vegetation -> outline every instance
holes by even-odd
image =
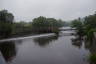
[[[93,33],[96,32],[96,14],[91,15],[87,16],[85,18],[84,24],[86,31],[85,29],[85,33],[90,41],[91,39],[92,41],[93,35]]]
[[[3,38],[8,37],[12,35],[24,35],[33,34],[37,33],[35,34],[40,33],[47,33],[51,32],[58,33],[59,31],[59,27],[66,26],[68,25],[68,23],[63,21],[60,19],[59,20],[52,18],[48,18],[41,16],[37,18],[35,18],[31,21],[33,22],[27,22],[23,21],[17,22],[13,22],[14,18],[13,14],[8,12],[7,10],[1,10],[0,13],[0,38]]]
[[[88,40],[85,42],[85,44],[89,45],[90,49],[89,50],[93,49],[92,50],[95,50],[96,49],[95,43],[96,44],[96,40],[95,40],[96,38],[94,38],[94,32],[96,32],[96,14],[91,15],[84,17],[83,19],[78,19],[73,21],[72,20],[71,27],[75,27],[77,29],[77,32],[79,35],[86,36],[86,39],[85,40]],[[90,61],[90,64],[96,64],[96,52],[95,51],[92,52],[92,51],[90,51],[92,53],[89,55],[89,61]],[[94,54],[93,52],[95,52]],[[93,47],[94,47],[94,48]],[[95,49],[94,48],[95,48]]]
[[[92,64],[96,64],[96,54],[90,54],[89,59],[90,63]]]
[[[14,17],[13,14],[9,13],[7,10],[4,10],[0,11],[0,38],[3,37],[7,37],[11,35],[12,30],[12,26]]]
[[[41,16],[33,19],[32,22],[27,22],[23,21],[19,22],[13,22],[14,18],[13,14],[8,12],[7,10],[1,10],[0,13],[0,38],[10,37],[8,36],[13,35],[22,35],[26,34],[41,33],[46,33],[53,32],[58,34],[59,30],[60,27],[64,26],[68,26],[70,23],[62,21],[60,18],[59,20],[52,18],[48,18]],[[93,38],[93,33],[96,32],[96,14],[91,15],[84,17],[86,18],[81,19],[81,18],[73,20],[71,23],[71,27],[76,28],[77,30],[77,34],[81,35],[82,36],[87,36],[87,39],[92,40]]]
[[[74,19],[71,23],[71,27],[74,28],[78,29],[77,30],[77,34],[80,34],[78,35],[83,36],[84,35],[84,31],[83,24],[82,20],[80,18],[75,20]]]
[[[12,35],[21,35],[19,36],[23,35],[43,33],[54,33],[58,34],[59,32],[59,28],[65,26],[69,26],[70,24],[70,23],[62,21],[60,18],[59,20],[52,18],[47,18],[42,16],[35,18],[30,22],[21,21],[19,22],[12,22],[14,21],[14,17],[12,13],[10,13],[6,10],[2,10],[1,12],[0,10],[0,38],[4,38],[8,37]],[[78,34],[80,38],[73,40],[75,39],[72,39],[73,45],[80,46],[83,44],[81,43],[82,41],[81,37],[84,36],[85,36],[88,38],[86,39],[92,42],[88,43],[87,41],[87,46],[88,44],[91,45],[93,44],[94,45],[92,41],[94,37],[94,32],[96,32],[96,14],[92,14],[94,15],[90,15],[85,17],[81,19],[81,18],[73,20],[71,23],[71,27],[74,28],[76,28],[77,34]],[[39,43],[37,44],[40,44],[42,46],[46,45],[46,40],[47,42],[48,40],[47,44],[48,42],[49,44],[49,40],[53,38],[54,39],[58,38],[56,36],[55,38],[53,37],[51,38],[46,38],[44,39],[43,37],[44,41],[45,42],[42,42],[42,38],[35,39],[33,40]],[[89,59],[92,64],[96,64],[96,52],[95,54],[91,54],[89,57]],[[1,43],[0,48],[0,49],[2,53],[5,52],[2,48],[3,45]],[[9,51],[7,54],[12,53],[14,53],[13,57],[15,55],[15,51],[11,52]],[[3,44],[8,46],[10,45],[7,44]],[[13,43],[12,46],[14,46],[14,45]],[[12,50],[16,48],[12,47],[14,48]],[[8,58],[10,56],[9,54]],[[91,46],[90,48],[92,48]],[[6,53],[5,55],[6,57]],[[79,40],[81,41],[78,41]],[[11,47],[10,48],[11,50]]]
[[[76,20],[72,21],[71,26],[71,27],[75,27],[77,29],[77,33],[81,34],[79,35],[87,36],[88,41],[89,40],[92,40],[94,36],[93,33],[96,32],[96,14],[91,15],[84,17],[86,18],[80,19],[80,18]]]
[[[56,34],[59,30],[59,26],[60,27],[64,26],[62,24],[63,22],[59,20],[59,21],[53,18],[48,18],[41,16],[40,17],[33,19],[32,26],[34,31],[37,32],[41,33],[52,32],[56,32]]]
[[[13,28],[12,35],[19,35],[22,36],[20,35],[31,34],[32,32],[32,25],[30,21],[29,23],[22,21],[18,22],[14,22],[13,24]]]

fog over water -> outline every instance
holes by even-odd
[[[87,15],[95,13],[93,12],[96,11],[96,0],[0,0],[0,10],[5,9],[6,9],[10,12],[14,14],[15,18],[15,21],[25,20],[26,21],[30,21],[34,18],[40,16],[53,17],[57,19],[61,19],[69,21],[68,20],[76,19],[75,18],[87,16]]]

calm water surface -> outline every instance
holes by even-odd
[[[89,52],[89,50],[85,48],[85,46],[82,40],[82,43],[80,40],[76,42],[73,41],[75,40],[71,40],[75,38],[74,36],[70,35],[66,35],[62,34],[62,36],[55,36],[57,35],[53,36],[39,37],[38,37],[27,39],[12,41],[0,43],[0,50],[3,55],[3,58],[4,56],[6,62],[10,64],[88,64],[88,60],[87,59]]]

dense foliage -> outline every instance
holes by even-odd
[[[88,37],[88,39],[92,40],[93,36],[93,33],[96,32],[96,14],[91,15],[87,16],[86,15],[84,23],[86,31],[85,29],[85,32]]]
[[[84,34],[84,29],[82,20],[80,18],[75,20],[74,19],[71,23],[71,27],[74,28],[76,28],[77,32],[78,35],[83,36]]]
[[[32,33],[32,26],[31,22],[27,23],[27,22],[22,21],[20,22],[14,22],[13,24],[13,28],[12,35],[21,35],[28,34]]]
[[[53,18],[48,18],[40,16],[40,17],[33,19],[32,26],[34,31],[37,32],[41,33],[52,32],[57,32],[60,26],[61,28],[63,26],[63,22],[59,20],[59,21]]]
[[[77,29],[77,33],[79,32],[79,35],[81,35],[83,33],[83,36],[82,37],[85,36],[85,39],[84,40],[85,40],[85,47],[87,43],[87,47],[89,47],[89,49],[91,53],[90,53],[90,55],[89,55],[89,62],[90,62],[90,64],[96,64],[96,51],[95,51],[96,50],[96,46],[95,45],[96,45],[96,37],[94,38],[94,35],[96,35],[96,13],[92,15],[90,15],[83,18],[83,19],[80,20],[80,19],[74,20],[74,21],[72,21],[72,23],[71,23],[71,27],[75,27]],[[90,45],[88,46],[88,45]]]
[[[7,37],[11,35],[12,30],[12,26],[14,18],[14,16],[6,10],[2,10],[1,12],[0,10],[0,37],[2,38],[3,37]]]
[[[72,21],[71,26],[72,27],[73,27],[77,28],[77,32],[78,32],[86,36],[87,36],[88,41],[89,40],[92,40],[94,36],[94,32],[96,32],[96,14],[91,15],[87,16],[82,19],[79,18],[79,19]]]
[[[14,18],[13,14],[8,12],[7,10],[1,10],[0,13],[0,38],[10,37],[8,36],[13,35],[22,35],[33,34],[37,33],[35,34],[40,33],[46,33],[53,32],[58,33],[59,29],[59,27],[66,26],[68,25],[68,23],[63,21],[59,19],[59,20],[52,18],[47,18],[42,16],[35,18],[30,22],[23,21],[17,22],[13,22]]]

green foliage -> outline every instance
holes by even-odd
[[[84,27],[83,29],[83,24],[81,20],[79,19],[75,19],[77,20],[73,20],[71,23],[71,27],[74,28],[78,29],[77,30],[77,34],[83,36],[84,34],[84,29],[83,31]]]
[[[87,36],[88,40],[92,41],[92,40],[94,36],[94,32],[96,32],[96,29],[91,29],[87,32]]]
[[[83,24],[81,20],[77,19],[75,21],[74,19],[71,23],[71,27],[75,28],[79,29],[77,28],[82,28],[83,26]]]
[[[95,64],[96,64],[96,54],[90,54],[89,59],[90,63]]]
[[[88,40],[92,40],[94,36],[94,34],[92,33],[96,32],[96,14],[91,15],[87,16],[85,18],[84,24],[85,28],[84,26],[85,30],[85,34],[87,35]]]
[[[32,22],[33,27],[36,27],[34,28],[39,27],[45,27],[47,25],[46,18],[41,16],[40,17],[33,19],[33,24]]]
[[[41,16],[40,17],[33,19],[32,25],[33,29],[35,32],[40,32],[38,33],[42,32],[40,33],[44,32],[42,33],[49,32],[58,32],[60,30],[57,28],[64,26],[62,24],[63,22],[59,20],[59,21],[53,18],[48,18]]]
[[[62,21],[64,20],[59,19],[58,21],[57,19],[57,26],[59,27],[68,26],[69,25],[68,22]]]
[[[12,23],[14,19],[14,18],[13,14],[10,13],[6,10],[1,10],[0,13],[0,21]]]
[[[87,25],[91,27],[89,28],[96,28],[96,14],[94,14],[92,15],[86,16],[85,18],[84,25],[86,25],[87,27]]]
[[[80,35],[84,34],[82,35],[86,35],[89,40],[92,40],[94,36],[93,33],[96,32],[96,14],[94,14],[92,15],[87,16],[83,19],[80,19],[80,18],[71,22],[71,27],[76,28],[77,29],[77,33],[81,34]]]
[[[15,35],[21,35],[28,34],[32,33],[32,23],[31,22],[27,22],[22,21],[18,22],[14,22],[13,25],[13,30],[12,34]]]
[[[0,38],[5,37],[7,37],[11,34],[12,30],[12,25],[14,17],[14,16],[6,10],[2,10],[1,12],[0,10]]]

